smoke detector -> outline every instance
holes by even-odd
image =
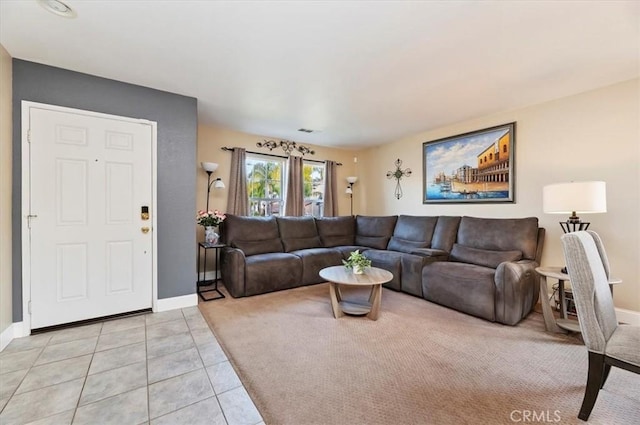
[[[70,7],[61,1],[57,0],[37,0],[38,4],[50,13],[67,18],[75,18],[77,15],[75,11]]]

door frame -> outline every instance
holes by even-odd
[[[157,155],[157,122],[148,120],[120,116],[30,101],[21,101],[21,143],[22,163],[21,178],[22,182],[21,199],[21,225],[22,247],[22,305],[23,311],[22,336],[27,336],[31,334],[31,314],[28,309],[31,299],[31,268],[30,237],[27,217],[30,213],[30,189],[31,185],[30,172],[30,143],[29,139],[30,117],[30,109],[34,108],[52,111],[78,114],[96,118],[103,118],[133,123],[151,125],[152,194],[151,210],[152,244],[152,311],[157,311],[158,298],[157,283]]]

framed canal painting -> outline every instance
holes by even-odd
[[[515,202],[514,166],[515,122],[428,142],[423,143],[423,204],[450,203],[486,203]]]

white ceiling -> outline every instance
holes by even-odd
[[[77,19],[66,19],[48,13],[33,0],[0,0],[0,41],[13,57],[168,91],[198,98],[199,121],[247,132],[327,146],[354,147],[374,145],[463,120],[546,101],[640,76],[640,1],[387,1],[304,1],[292,2],[246,1],[97,1],[66,0],[67,4],[77,11]],[[296,131],[300,127],[322,131],[311,135]]]

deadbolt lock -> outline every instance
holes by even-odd
[[[149,220],[149,207],[147,206],[142,206],[141,209],[141,219],[144,220]]]
[[[142,233],[147,234],[150,230],[150,228],[148,227],[142,227],[141,229]]]

